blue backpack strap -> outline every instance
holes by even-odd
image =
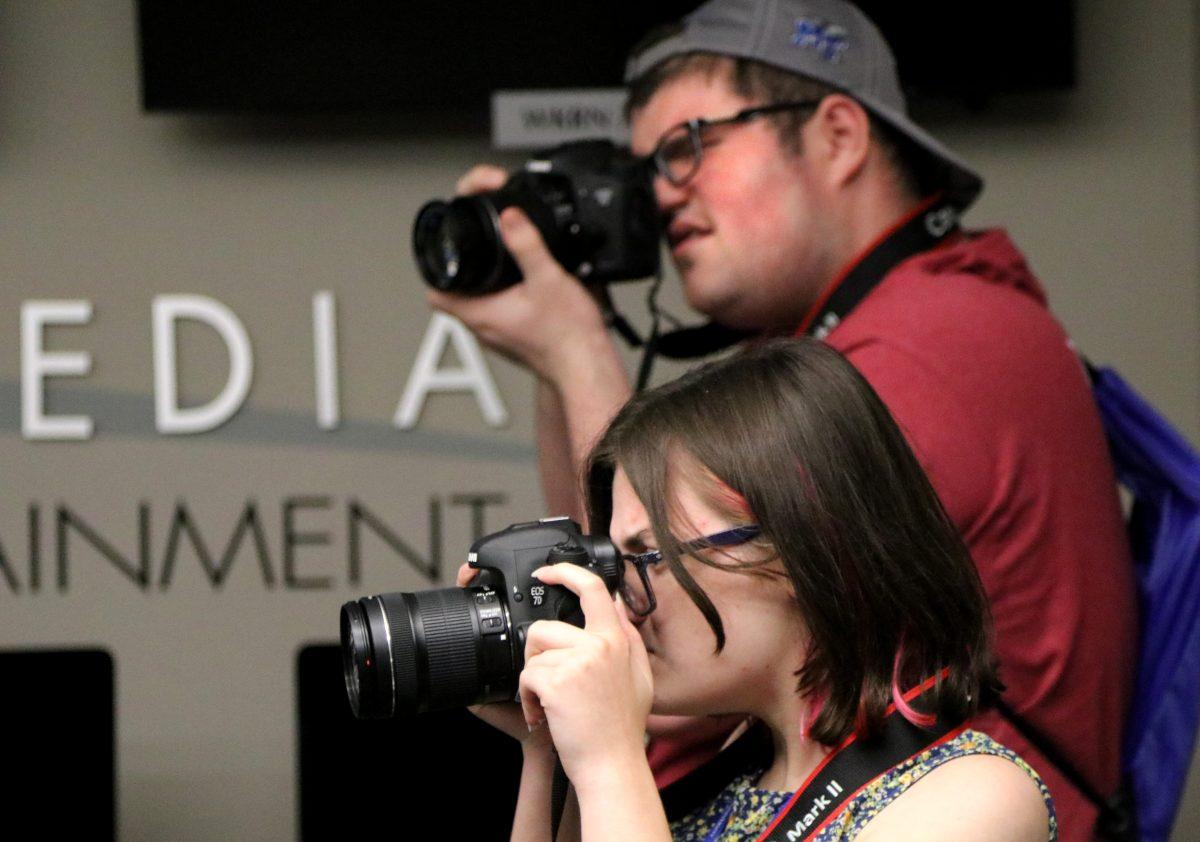
[[[1142,630],[1132,708],[1123,751],[1123,772],[1132,785],[1141,840],[1161,842],[1168,840],[1193,755],[1200,718],[1200,458],[1185,438],[1111,369],[1087,366],[1119,482],[1132,492],[1134,503],[1129,529],[1139,588]]]

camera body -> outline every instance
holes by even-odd
[[[469,549],[468,564],[480,572],[469,587],[374,595],[344,604],[341,613],[341,641],[346,686],[352,710],[358,718],[380,718],[513,699],[524,662],[525,639],[529,626],[540,619],[559,620],[582,626],[583,618],[578,598],[566,588],[541,583],[531,575],[537,568],[566,561],[597,573],[613,593],[622,579],[623,561],[608,538],[584,535],[576,522],[564,517],[517,524],[477,540]]]
[[[562,586],[543,584],[532,576],[533,571],[543,566],[566,562],[576,564],[597,574],[613,593],[620,582],[623,562],[608,539],[583,535],[577,523],[565,516],[512,525],[477,541],[470,547],[468,565],[480,571],[472,586],[507,596],[508,622],[516,632],[520,662],[523,667],[523,648],[526,630],[537,620],[559,620],[583,626],[583,616],[577,596]]]
[[[499,212],[512,205],[524,211],[539,231],[553,256],[564,268],[588,284],[645,278],[658,272],[660,227],[648,164],[607,140],[588,140],[564,144],[533,157],[498,190],[444,201],[430,201],[418,212],[413,231],[413,249],[424,279],[433,287],[458,294],[479,295],[497,291],[522,280],[519,269],[505,247],[499,229]]]

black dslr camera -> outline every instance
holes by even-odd
[[[621,581],[624,562],[607,537],[582,535],[577,523],[564,517],[514,525],[478,540],[469,548],[468,563],[480,572],[470,587],[438,589],[412,593],[395,592],[361,598],[343,605],[340,618],[343,667],[351,708],[358,718],[383,718],[514,699],[523,665],[527,627],[537,620],[555,619],[584,625],[578,597],[561,586],[545,585],[530,575],[537,567],[568,561],[593,571],[603,579],[609,591],[615,593]]]
[[[429,286],[464,295],[480,295],[497,291],[521,281],[520,271],[504,246],[499,229],[499,212],[512,205],[523,210],[540,232],[553,256],[564,268],[589,284],[649,277],[658,271],[660,231],[649,166],[605,139],[566,143],[532,158],[497,191],[428,203],[419,210],[413,229],[413,248],[420,269]]]

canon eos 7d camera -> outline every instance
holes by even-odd
[[[412,593],[395,592],[361,598],[343,605],[340,618],[343,667],[351,708],[357,718],[384,718],[481,703],[513,700],[524,663],[525,637],[529,626],[537,620],[554,619],[584,625],[578,598],[564,587],[543,584],[530,575],[537,567],[563,562],[575,563],[598,574],[613,594],[621,583],[624,562],[608,538],[582,534],[577,523],[564,517],[514,525],[478,540],[470,548],[468,564],[480,572],[469,587],[437,589]]]
[[[660,231],[648,164],[605,139],[567,143],[532,158],[500,190],[427,203],[418,213],[413,230],[413,247],[420,270],[428,284],[440,290],[469,295],[481,295],[502,289],[522,280],[519,270],[503,243],[499,227],[499,212],[512,205],[524,211],[540,232],[551,253],[564,268],[589,284],[650,277],[658,271]]]

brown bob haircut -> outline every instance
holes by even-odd
[[[907,717],[935,714],[957,720],[969,716],[1003,689],[996,677],[990,642],[990,619],[981,583],[965,546],[889,412],[867,382],[839,353],[818,341],[771,340],[695,370],[677,380],[633,398],[616,416],[590,457],[587,476],[589,524],[593,532],[607,532],[611,519],[613,475],[620,465],[649,514],[655,537],[669,569],[711,625],[719,653],[726,635],[718,612],[681,561],[678,544],[695,534],[673,534],[670,465],[685,454],[703,467],[700,482],[710,481],[709,497],[734,501],[729,514],[758,523],[767,559],[754,565],[739,564],[715,551],[694,558],[737,575],[779,575],[787,577],[810,638],[796,689],[821,707],[809,729],[811,737],[832,746],[854,731],[865,738],[880,732],[888,706],[903,691],[942,673],[929,706],[919,713],[898,702]]]

